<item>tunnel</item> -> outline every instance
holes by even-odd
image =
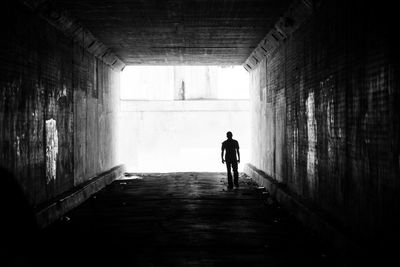
[[[395,107],[400,104],[399,79],[399,43],[396,5],[388,1],[254,0],[2,0],[1,4],[0,95],[0,144],[1,266],[373,266],[385,266],[396,262],[400,240],[400,160],[399,113]],[[144,72],[129,72],[137,68],[150,69],[148,83],[155,83],[156,91],[141,83],[122,90],[126,78],[144,79]],[[224,84],[218,92],[216,79]],[[242,93],[234,97],[235,88]]]

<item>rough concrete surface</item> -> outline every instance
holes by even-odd
[[[172,65],[176,64],[221,65],[243,64],[252,51],[286,9],[290,1],[234,0],[223,1],[207,0],[178,0],[162,1],[150,0],[142,1],[138,0],[124,1],[94,1],[82,0],[78,2],[61,0],[51,1],[56,8],[68,11],[71,15],[79,20],[83,26],[89,30],[103,43],[128,65],[147,64]]]
[[[120,165],[100,174],[86,182],[82,183],[52,200],[37,207],[35,211],[36,222],[38,227],[43,228],[49,225],[55,221],[61,218],[64,214],[80,205],[85,201],[91,196],[115,180],[123,176],[124,170],[124,165]]]
[[[303,227],[278,206],[268,200],[267,194],[245,175],[240,175],[240,189],[227,190],[226,174],[218,173],[171,173],[167,174],[138,174],[116,181],[70,213],[62,220],[43,231],[43,240],[45,244],[41,249],[49,256],[40,260],[45,266],[59,257],[64,257],[62,262],[58,262],[58,266],[74,266],[78,265],[105,266],[332,266],[336,263],[333,255]],[[63,256],[66,250],[70,251],[67,258]]]
[[[312,15],[274,50],[269,52],[251,72],[252,159],[251,164],[288,188],[298,198],[310,203],[341,227],[343,231],[359,243],[372,249],[391,249],[398,240],[398,229],[400,208],[399,151],[399,114],[396,110],[399,104],[399,59],[398,38],[393,35],[395,29],[394,14],[390,10],[391,6],[337,1],[322,1],[317,4]]]

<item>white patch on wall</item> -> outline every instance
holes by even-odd
[[[16,136],[15,146],[16,150],[17,157],[20,157],[20,140],[19,136]]]
[[[312,196],[315,190],[317,175],[317,166],[318,162],[316,150],[317,142],[317,128],[315,116],[315,105],[314,94],[315,93],[311,92],[308,97],[306,103],[307,127],[308,144],[307,161],[307,170],[310,192]]]
[[[296,127],[293,132],[293,153],[292,157],[293,161],[293,176],[296,182],[297,182],[297,168],[298,150],[298,130]]]
[[[52,180],[56,180],[57,153],[58,155],[58,133],[56,125],[56,121],[53,119],[48,119],[50,120],[46,120],[46,173],[47,183],[48,183]]]

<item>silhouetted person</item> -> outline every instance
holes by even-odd
[[[222,163],[226,163],[227,168],[228,186],[229,189],[233,188],[232,177],[231,168],[233,169],[234,177],[234,183],[235,187],[239,187],[238,178],[238,163],[240,163],[239,142],[233,139],[232,138],[232,134],[231,132],[227,132],[226,137],[227,135],[227,140],[226,140],[222,143],[221,154]],[[224,157],[224,150],[225,152],[225,160]]]

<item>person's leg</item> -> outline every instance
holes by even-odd
[[[235,163],[232,163],[232,165],[234,176],[234,185],[237,187],[239,187],[238,178],[238,166],[237,162],[233,162]]]
[[[233,187],[232,178],[231,167],[231,163],[226,162],[227,170],[228,186],[229,187],[231,187],[229,188]]]

